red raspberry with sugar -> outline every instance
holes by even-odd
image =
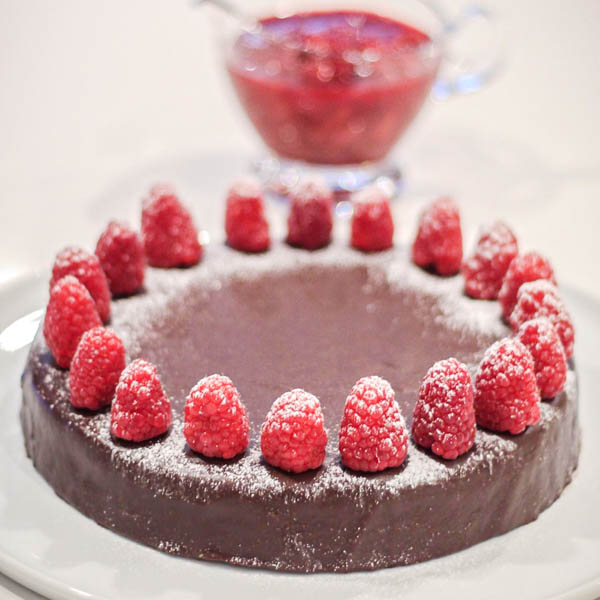
[[[244,176],[234,182],[228,193],[226,202],[225,223],[226,236],[228,245],[238,250],[246,252],[262,252],[267,250],[270,244],[269,227],[264,214],[263,195],[262,187],[258,179],[252,176]]]
[[[518,255],[518,243],[515,236],[508,226],[501,222],[495,222],[483,231],[479,239],[473,254],[462,263],[461,270],[465,280],[465,292],[471,297],[479,299],[487,299],[491,300],[497,298],[505,275],[511,262]]]
[[[521,285],[517,294],[517,302],[509,318],[509,322],[513,331],[517,331],[521,324],[529,320],[539,317],[544,317],[548,318],[557,331],[563,345],[567,359],[572,356],[574,349],[574,329],[572,320],[560,296],[557,288],[552,282],[545,280],[538,280]]]
[[[69,376],[69,385],[71,397],[71,402],[75,407],[97,410],[111,403],[120,376],[125,366],[125,349],[122,342],[116,333],[103,327],[95,327],[86,332],[81,338],[71,364]]]
[[[526,427],[538,423],[540,416],[540,395],[536,381],[534,360],[525,346],[518,339],[506,338],[492,345],[486,352],[476,374],[474,386],[474,401],[477,423],[491,430],[519,435]]]
[[[249,440],[249,421],[239,393],[229,378],[218,374],[214,374],[200,380],[191,390],[186,400],[184,411],[184,436],[191,449],[208,457],[217,457],[225,459],[229,459],[243,452],[247,447]]]
[[[562,392],[566,383],[567,366],[566,357],[562,343],[558,334],[551,321],[545,317],[540,317],[525,322],[519,327],[517,338],[530,352],[534,361],[537,384],[542,398],[548,399],[556,396]]]
[[[418,230],[412,248],[412,257],[415,264],[425,269],[429,269],[440,275],[447,276],[456,274],[460,269],[463,251],[462,244],[462,234],[459,210],[455,202],[450,197],[442,197],[431,204],[424,210],[420,218]]]
[[[103,322],[107,322],[110,318],[110,308],[111,295],[106,277],[97,256],[81,248],[73,246],[65,248],[57,254],[53,267],[50,283],[50,291],[59,280],[68,275],[76,277],[87,289],[95,302],[97,310]]]
[[[355,384],[346,400],[339,435],[339,446],[342,462],[345,466],[357,471],[374,472],[401,465],[406,457],[408,445],[408,436],[404,420],[395,398],[394,392],[389,382],[377,376],[363,377]]]
[[[553,270],[548,260],[535,252],[529,252],[517,256],[511,262],[504,278],[498,297],[504,318],[508,319],[512,312],[517,301],[517,294],[520,287],[525,283],[541,279],[546,279],[556,284]]]
[[[202,256],[203,249],[198,240],[198,233],[191,216],[187,209],[181,204],[174,190],[170,185],[160,184],[151,188],[149,196],[143,201],[142,218],[142,232],[145,250],[148,262],[151,266],[164,268],[193,266],[198,263]]]
[[[451,358],[435,363],[428,371],[419,389],[419,395],[414,411],[412,433],[414,440],[423,447],[430,448],[432,452],[446,459],[454,459],[468,451],[473,445],[475,439],[476,425],[471,377],[466,366],[455,359]]]
[[[68,275],[58,281],[52,288],[44,319],[43,332],[47,344],[58,365],[64,368],[69,368],[79,342],[84,333],[88,330],[102,324],[100,317],[93,299],[86,287],[75,277]]]
[[[171,408],[169,399],[164,390],[155,366],[143,359],[136,359],[125,368],[121,374],[111,408],[111,432],[113,436],[127,441],[140,442],[154,438],[166,432],[171,424]]]
[[[316,177],[308,177],[303,179],[292,189],[289,200],[290,204],[288,219],[288,230],[287,241],[290,245],[311,250],[319,249],[329,244],[333,226],[333,217],[332,213],[334,200],[332,191],[323,179]]]
[[[301,389],[295,389],[285,393],[274,402],[261,428],[261,450],[266,462],[287,471],[298,473],[311,469],[315,469],[321,466],[325,457],[325,449],[328,437],[324,425],[324,420],[319,401],[315,396]]]
[[[144,281],[146,262],[144,246],[138,234],[123,223],[111,221],[98,240],[95,252],[106,275],[111,293],[115,296],[122,296],[134,294],[142,288]]]
[[[388,196],[380,187],[373,185],[353,194],[352,198],[353,208],[351,227],[351,246],[364,252],[375,252],[385,250],[393,246],[394,225],[390,207],[390,201]]]

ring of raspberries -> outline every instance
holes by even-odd
[[[342,466],[358,472],[374,472],[402,466],[409,451],[409,435],[415,444],[446,460],[454,460],[474,447],[478,427],[516,435],[539,422],[541,400],[554,398],[564,390],[574,342],[574,327],[559,293],[551,263],[536,252],[520,253],[516,236],[505,223],[496,222],[482,231],[472,255],[464,259],[459,209],[453,200],[444,196],[424,208],[411,250],[412,261],[432,277],[462,274],[465,293],[475,301],[496,300],[514,334],[489,346],[472,377],[469,367],[452,357],[436,362],[423,377],[414,408],[412,426],[408,431],[391,383],[375,375],[360,378],[347,396],[337,438]],[[43,324],[44,338],[59,368],[69,369],[70,400],[75,408],[99,412],[110,405],[110,431],[115,438],[137,443],[166,434],[172,426],[171,403],[155,366],[139,356],[127,364],[126,346],[110,327],[111,297],[143,293],[147,264],[157,268],[192,267],[202,259],[203,250],[191,215],[170,185],[153,186],[143,205],[140,235],[126,224],[112,221],[100,236],[94,255],[79,247],[67,247],[56,255],[50,283],[50,295]],[[201,378],[186,397],[182,430],[190,450],[204,456],[229,460],[245,453],[250,443],[250,422],[240,393],[228,376],[215,374]],[[326,457],[329,437],[318,397],[302,389],[292,389],[275,400],[260,429],[260,447],[265,463],[293,474],[320,468]],[[322,179],[302,179],[291,193],[286,243],[312,252],[330,243],[334,222],[335,195]],[[240,178],[231,186],[226,200],[225,225],[228,245],[239,252],[266,252],[272,244],[262,186],[256,178]],[[393,246],[394,226],[389,197],[376,186],[359,191],[352,199],[353,213],[350,225],[350,246],[364,252],[381,252]]]

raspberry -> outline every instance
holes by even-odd
[[[79,342],[84,333],[91,328],[102,325],[97,310],[96,305],[87,289],[78,279],[71,275],[67,275],[56,283],[52,289],[46,311],[43,328],[43,332],[48,346],[58,365],[64,368],[69,368]]]
[[[273,404],[262,426],[261,433],[261,450],[266,462],[287,471],[298,473],[311,469],[315,469],[321,466],[325,457],[325,449],[328,438],[319,401],[315,396],[301,389],[295,389],[281,395]]]
[[[131,229],[125,224],[112,221],[101,235],[97,243],[95,252],[106,275],[111,293],[116,296],[135,294],[143,285],[146,262],[143,243],[137,233]]]
[[[351,246],[365,252],[375,252],[387,249],[393,245],[394,227],[390,206],[389,198],[382,189],[376,186],[370,186],[354,194],[352,198],[353,208],[351,227]]]
[[[150,266],[166,268],[175,267],[192,266],[200,261],[203,249],[198,240],[198,235],[190,213],[183,207],[171,186],[162,183],[151,188],[149,197],[144,200],[142,214],[142,232],[146,255]]]
[[[453,200],[447,197],[443,197],[429,205],[421,215],[418,231],[412,246],[412,254],[413,262],[424,269],[430,269],[440,275],[447,276],[456,274],[460,269],[462,258],[462,236],[459,210]]]
[[[245,408],[241,401],[239,393],[229,378],[215,374],[200,380],[191,390],[186,400],[184,412],[184,435],[191,449],[208,457],[216,457],[229,459],[241,453],[246,449],[249,439],[249,423]]]
[[[530,352],[534,361],[537,384],[542,398],[553,398],[563,391],[566,380],[567,364],[564,349],[559,336],[549,319],[543,317],[523,322],[518,331],[517,338]]]
[[[537,253],[533,252],[521,254],[514,258],[511,262],[504,278],[498,297],[504,318],[508,319],[513,310],[517,300],[517,294],[518,290],[522,284],[540,279],[546,279],[556,284],[552,267],[548,261]]]
[[[471,377],[466,366],[455,359],[451,358],[436,363],[429,369],[419,389],[419,397],[415,406],[412,428],[412,436],[418,444],[430,449],[436,454],[446,459],[454,459],[468,451],[473,446],[476,430],[476,426]]]
[[[343,464],[353,470],[369,472],[380,471],[390,467],[396,467],[402,464],[407,454],[408,436],[404,421],[394,395],[394,391],[386,380],[376,376],[369,376],[361,379],[355,384],[346,400],[339,436],[339,448]]]
[[[538,280],[521,285],[517,294],[517,302],[509,318],[509,323],[515,332],[524,322],[539,317],[547,317],[555,328],[562,342],[567,359],[572,356],[574,348],[574,329],[571,318],[563,302],[555,285],[548,280]]]
[[[321,248],[329,244],[333,225],[332,207],[333,203],[333,194],[323,179],[315,177],[302,179],[290,193],[290,209],[288,219],[288,232],[287,241],[290,245],[312,250]]]
[[[264,213],[261,184],[255,177],[244,177],[237,180],[229,190],[226,203],[225,224],[226,236],[228,245],[240,251],[251,252],[259,252],[266,251],[270,246],[269,228]]]
[[[110,305],[111,297],[106,276],[96,255],[78,247],[67,247],[57,254],[53,267],[50,283],[50,291],[59,280],[68,275],[76,277],[87,289],[95,302],[97,310],[103,322],[107,322],[110,317]]]
[[[166,395],[154,365],[142,359],[136,359],[125,368],[119,379],[111,409],[111,432],[115,437],[131,441],[138,442],[154,438],[166,432],[171,424],[171,408],[169,399]]]
[[[69,376],[69,383],[72,404],[77,407],[97,410],[111,403],[121,373],[125,367],[125,349],[119,337],[113,332],[103,327],[96,327],[89,330],[82,336],[72,361]]]
[[[492,345],[486,352],[475,377],[474,401],[477,424],[492,430],[502,432],[507,431],[512,434],[519,434],[528,426],[537,423],[540,417],[540,395],[536,382],[534,362],[532,356],[524,345],[516,339],[506,338]]]
[[[501,222],[496,222],[484,230],[478,242],[473,255],[464,261],[461,268],[465,281],[465,291],[467,295],[479,299],[497,299],[504,277],[511,262],[518,254],[518,245],[517,240],[510,228]]]

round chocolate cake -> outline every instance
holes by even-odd
[[[351,571],[405,565],[452,553],[530,522],[557,499],[576,467],[579,449],[576,375],[571,362],[564,393],[541,404],[541,420],[518,436],[477,429],[474,447],[456,460],[446,461],[411,442],[403,466],[373,474],[357,473],[342,466],[336,444],[346,396],[358,378],[376,374],[390,381],[409,428],[421,379],[433,362],[453,355],[474,371],[488,345],[508,334],[497,303],[466,298],[461,277],[438,278],[412,265],[406,249],[398,248],[370,256],[334,243],[323,251],[309,252],[278,245],[263,255],[246,255],[224,247],[209,246],[201,264],[189,269],[148,269],[144,292],[113,302],[111,326],[123,340],[129,359],[144,357],[156,365],[173,407],[173,424],[168,433],[144,444],[119,441],[110,435],[110,409],[95,413],[74,408],[69,401],[68,372],[57,366],[40,330],[32,346],[23,378],[22,421],[27,452],[38,470],[61,497],[101,525],[140,542],[176,555],[286,571]],[[235,382],[247,408],[252,432],[247,452],[231,460],[208,459],[188,449],[183,433],[183,405],[190,388],[203,376],[223,372]],[[329,435],[326,459],[321,468],[297,475],[267,465],[261,456],[259,428],[275,397],[298,386],[319,397]]]

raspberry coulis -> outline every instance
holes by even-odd
[[[282,157],[315,163],[350,164],[379,160],[384,157],[418,112],[434,80],[439,63],[428,35],[404,23],[372,13],[356,11],[300,12],[284,18],[269,17],[260,21],[257,33],[244,33],[237,39],[228,58],[228,69],[238,96],[250,119],[267,145]]]

